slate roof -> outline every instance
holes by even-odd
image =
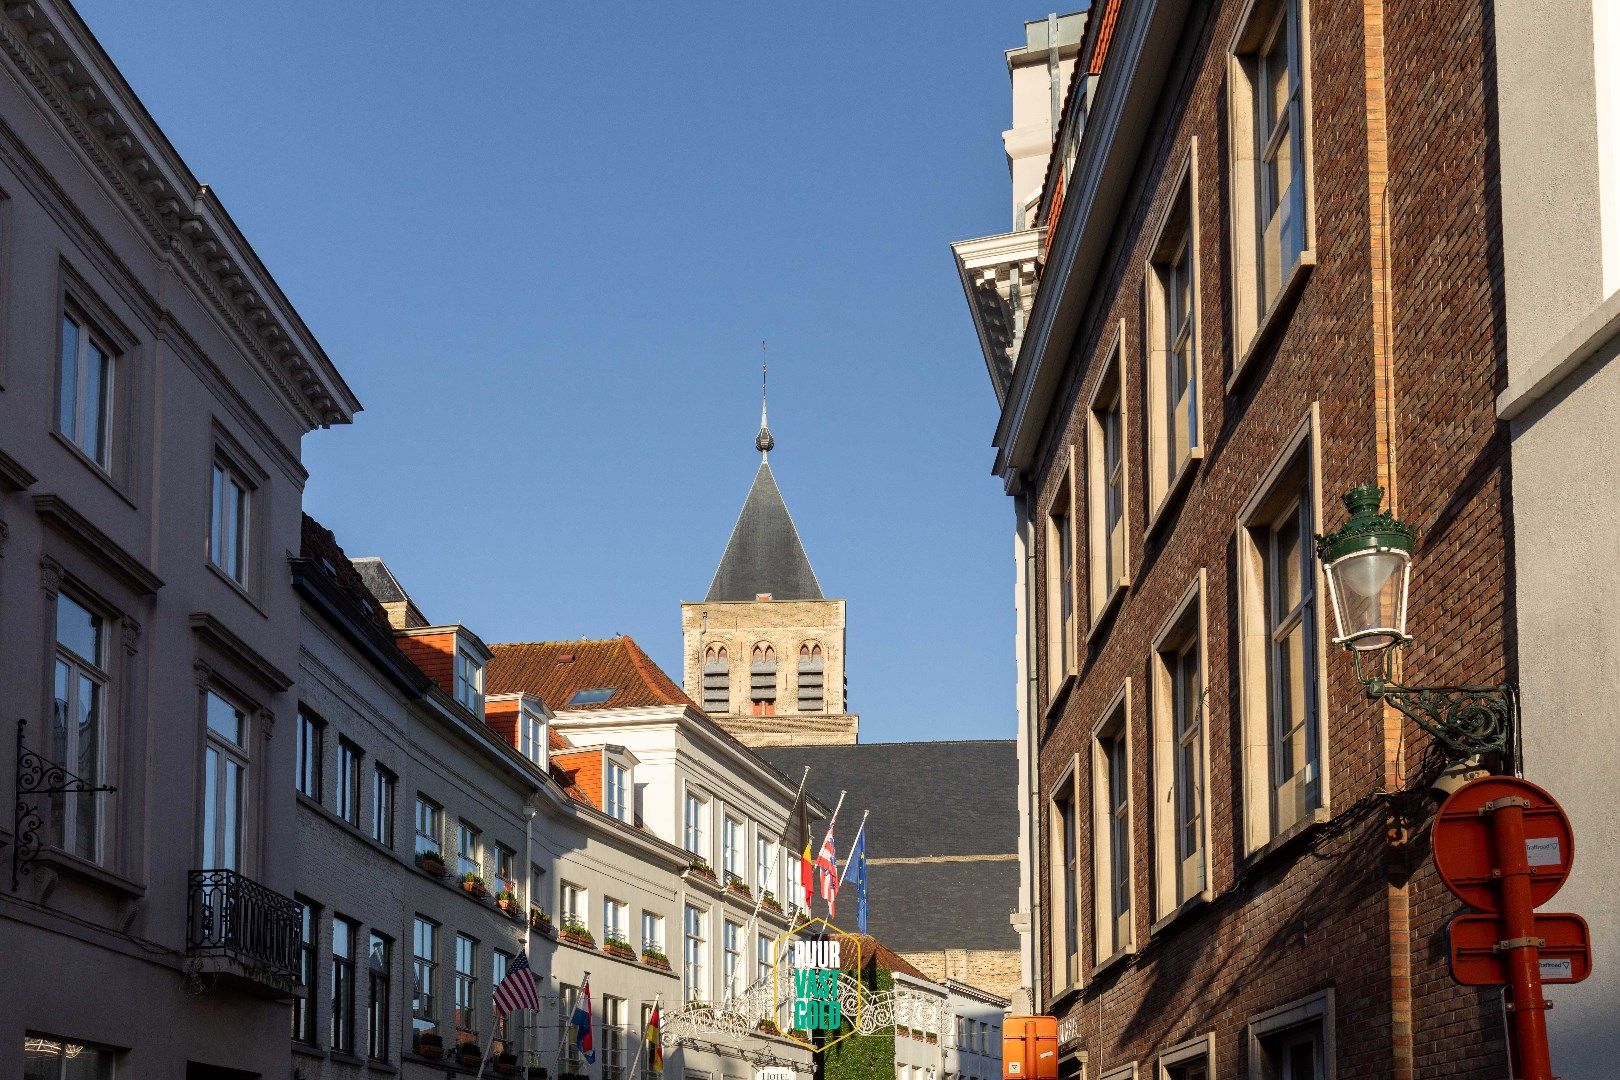
[[[1007,919],[1017,906],[1018,864],[1015,858],[1018,838],[1016,745],[1012,740],[918,742],[806,747],[761,747],[755,751],[789,776],[809,765],[809,792],[830,807],[836,803],[840,789],[847,791],[836,838],[841,859],[848,852],[863,811],[870,810],[866,836],[868,859],[934,860],[941,856],[1001,856],[969,861],[920,861],[869,865],[869,930],[894,949],[905,953],[946,949],[1015,949],[1018,940]],[[840,895],[841,915],[854,898]]]
[[[774,600],[823,599],[823,594],[768,463],[762,462],[751,486],[707,594],[706,601],[754,601],[759,594],[770,594]]]
[[[379,603],[411,602],[411,599],[392,573],[379,557],[358,557],[351,560],[354,568],[369,590]]]
[[[668,705],[697,707],[667,675],[627,636],[606,639],[500,644],[492,645],[492,658],[486,669],[486,693],[495,694],[526,692],[538,695],[552,710],[582,711]],[[567,704],[576,690],[613,689],[611,698],[591,704]]]

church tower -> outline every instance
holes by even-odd
[[[768,461],[775,444],[762,402],[762,420],[755,446],[763,456],[704,601],[682,603],[685,690],[715,721],[746,745],[755,747],[848,744],[858,742],[859,717],[846,712],[845,673],[846,601],[824,597]]]

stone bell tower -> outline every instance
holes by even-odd
[[[859,717],[847,712],[845,671],[846,601],[824,597],[768,461],[775,444],[762,399],[761,425],[754,445],[763,456],[704,601],[682,603],[685,692],[719,724],[745,744],[755,746],[851,744],[858,741]]]

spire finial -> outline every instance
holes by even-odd
[[[762,454],[762,460],[768,460],[768,454],[774,447],[774,438],[768,426],[767,419],[767,387],[768,363],[762,359],[761,393],[762,399],[761,425],[756,438],[756,447]],[[766,351],[766,342],[762,342],[762,356]]]

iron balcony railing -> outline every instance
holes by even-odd
[[[262,974],[299,984],[300,906],[297,902],[231,869],[196,870],[191,873],[188,902],[188,950],[191,954],[224,956]]]

